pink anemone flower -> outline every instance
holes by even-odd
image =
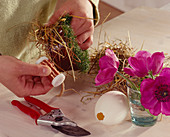
[[[141,95],[141,104],[145,107],[143,108],[149,109],[150,113],[156,116],[160,114],[161,113],[166,115],[170,115],[170,68],[164,68],[161,72],[159,76],[154,80],[154,79],[149,78],[142,81],[140,89]]]
[[[119,65],[119,61],[118,59],[112,50],[108,49],[105,52],[105,56],[104,56],[99,59],[99,63],[100,69],[95,79],[95,83],[96,83],[95,85],[97,86],[106,84],[110,82],[114,79],[115,73],[117,72]]]
[[[152,54],[147,51],[140,51],[136,53],[135,57],[129,57],[128,61],[131,67],[132,68],[124,68],[124,72],[130,75],[130,76],[134,76],[143,77],[149,74],[148,73],[148,72],[152,71],[152,75],[156,75],[156,74],[160,73],[161,69],[162,69],[163,63],[165,57],[163,53],[164,52],[156,52]]]

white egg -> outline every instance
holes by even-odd
[[[101,96],[98,100],[95,107],[95,116],[97,120],[106,125],[113,125],[118,124],[125,120],[126,117],[128,113],[129,109],[128,100],[126,95],[119,91],[109,91]]]

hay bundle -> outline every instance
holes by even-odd
[[[129,66],[128,61],[128,59],[129,57],[134,55],[135,51],[132,47],[130,47],[128,42],[127,41],[123,42],[122,40],[115,40],[110,43],[106,41],[98,44],[99,48],[95,50],[91,56],[90,57],[90,66],[91,66],[89,71],[88,74],[94,78],[95,78],[98,73],[99,69],[99,59],[103,56],[105,55],[105,51],[106,49],[110,49],[114,51],[114,52],[118,58],[120,63],[118,70],[121,73],[128,78],[130,77],[123,71],[124,68]],[[92,99],[98,95],[100,96],[101,95],[109,91],[113,90],[117,90],[122,92],[127,95],[127,93],[126,80],[120,76],[121,75],[116,74],[112,82],[109,83],[104,85],[99,86],[95,88],[97,90],[93,91],[83,91],[87,93],[87,95],[83,96],[81,100],[83,102],[85,102]]]

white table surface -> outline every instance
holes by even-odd
[[[170,127],[170,118],[166,117],[165,116],[161,122],[158,121],[156,125],[151,127],[139,127],[135,126],[128,120],[118,125],[113,126],[109,126],[103,125],[96,121],[94,114],[94,109],[97,98],[94,99],[86,105],[80,102],[81,96],[73,91],[67,92],[61,97],[54,97],[61,90],[58,88],[53,88],[48,94],[41,96],[36,97],[43,101],[55,107],[61,108],[65,115],[69,118],[78,123],[78,125],[86,129],[92,133],[89,137],[148,137],[169,137],[170,135],[169,131]],[[127,34],[128,30],[130,33],[132,45],[137,48],[140,48],[144,40],[144,48],[152,52],[157,51],[163,51],[170,54],[170,12],[158,9],[142,8],[137,8],[118,17],[110,21],[105,23],[102,28],[102,33],[100,41],[102,41],[105,31],[110,39],[111,40],[116,38],[123,39],[127,39],[128,35]],[[23,101],[23,99],[18,98],[12,93],[2,85],[0,83],[0,137],[64,137],[66,136],[61,133],[58,133],[50,128],[35,125],[34,121],[28,116],[21,112],[15,107],[10,104],[11,100],[16,99]],[[73,88],[79,92],[84,91],[90,90],[94,91],[94,88],[92,84],[92,80],[83,75],[82,77],[74,83],[72,78],[67,78],[65,82],[66,86],[66,89]],[[100,26],[95,29],[94,42],[93,46],[96,46],[98,42],[98,36],[101,26]]]

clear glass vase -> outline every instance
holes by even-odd
[[[131,114],[131,119],[134,124],[138,126],[148,127],[149,126],[153,126],[157,121],[157,116],[153,116],[147,112],[143,106],[141,104],[140,100],[141,96],[140,91],[134,90],[131,88],[127,86],[127,90],[129,101],[130,110]]]

